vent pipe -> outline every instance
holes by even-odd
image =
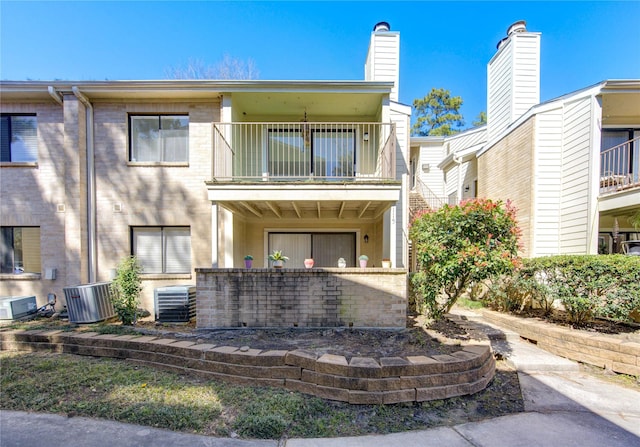
[[[520,20],[511,24],[507,30],[507,36],[501,39],[496,46],[498,50],[503,46],[510,36],[511,36],[515,33],[527,32],[526,25],[526,21]]]
[[[374,32],[385,32],[390,31],[390,26],[388,22],[379,22],[374,26],[373,31]]]

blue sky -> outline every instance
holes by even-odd
[[[18,2],[2,0],[0,6],[0,78],[14,80],[78,80],[165,79],[167,67],[183,65],[192,57],[214,65],[226,54],[239,59],[253,59],[262,79],[360,80],[372,27],[378,21],[386,21],[401,35],[401,64],[400,101],[409,105],[434,87],[444,87],[465,100],[462,110],[468,125],[486,106],[486,65],[495,52],[496,45],[512,22],[524,19],[529,30],[542,33],[541,100],[547,100],[608,79],[640,78],[640,1],[612,2],[456,2],[423,1],[419,2],[169,2]]]

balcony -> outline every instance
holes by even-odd
[[[634,139],[609,149],[602,151],[600,157],[600,180],[599,184],[601,196],[627,191],[633,189],[640,188],[640,137]]]
[[[213,125],[214,156],[212,162],[212,182],[318,182],[395,181],[395,155],[396,149],[395,126],[390,123],[365,123],[274,122],[270,123],[217,123]]]

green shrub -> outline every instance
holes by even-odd
[[[532,278],[523,275],[520,270],[512,275],[507,275],[500,278],[495,281],[489,286],[489,290],[483,299],[483,302],[493,309],[505,312],[513,312],[518,313],[529,308],[536,307],[536,304],[543,301],[540,296],[544,294],[541,289],[541,285]]]
[[[416,255],[417,271],[411,278],[415,293],[424,301],[430,317],[438,319],[451,309],[457,299],[471,287],[486,280],[510,273],[520,262],[517,254],[520,231],[515,221],[515,209],[509,204],[481,199],[462,202],[459,206],[445,206],[438,210],[427,212],[418,216],[412,223],[410,235]]]
[[[135,257],[131,256],[121,260],[117,267],[116,274],[111,286],[114,306],[116,314],[124,325],[131,325],[135,324],[137,317],[137,311],[139,304],[139,299],[142,288],[140,274],[142,269],[138,261]]]
[[[519,283],[522,289],[536,290],[530,297],[532,304],[550,312],[552,304],[557,298],[563,305],[571,322],[577,325],[583,324],[598,316],[620,321],[628,321],[630,313],[640,308],[640,258],[620,255],[564,255],[558,256],[525,259],[518,275],[525,280]],[[508,297],[501,297],[508,303],[517,302],[523,291],[516,287]],[[514,310],[503,306],[507,310]]]

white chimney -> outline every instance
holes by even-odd
[[[506,36],[497,44],[497,52],[488,64],[487,111],[487,136],[490,141],[501,133],[512,123],[522,116],[529,109],[540,102],[540,34],[527,31],[525,21],[517,21],[508,28]]]
[[[399,32],[391,31],[389,23],[385,22],[379,22],[374,27],[371,36],[369,48],[365,65],[365,80],[370,81],[380,81],[395,82],[390,96],[390,100],[398,101],[399,74],[399,61],[400,37]]]

